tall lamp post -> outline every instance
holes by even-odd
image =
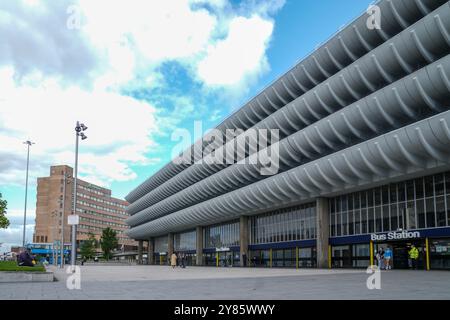
[[[26,226],[27,201],[28,183],[29,163],[30,146],[34,144],[36,144],[28,140],[22,143],[27,145],[27,157],[26,176],[25,196],[24,212],[24,216],[23,233],[23,241],[22,243],[24,248],[25,246]]]
[[[76,216],[77,191],[77,180],[78,158],[78,152],[79,136],[83,141],[88,137],[82,132],[88,129],[85,125],[81,123],[81,125],[78,120],[75,128],[76,136],[75,159],[74,177],[73,196],[73,215]],[[71,259],[72,271],[76,263],[77,248],[76,247],[76,223],[72,223],[72,242]]]

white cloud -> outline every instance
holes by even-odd
[[[208,48],[206,57],[199,62],[198,69],[198,74],[200,78],[206,85],[217,86],[234,86],[238,85],[248,77],[266,71],[268,67],[267,59],[265,54],[269,40],[273,30],[273,23],[258,16],[253,16],[250,18],[238,17],[231,20],[229,27],[229,32],[226,38],[212,45]]]
[[[14,67],[14,76],[18,81],[24,76],[37,71],[43,74],[68,80],[85,85],[90,82],[93,70],[99,67],[99,61],[96,53],[88,39],[78,32],[72,32],[65,27],[67,18],[66,10],[71,0],[53,1],[29,1],[21,0],[17,1],[0,1],[0,66],[7,65]]]
[[[7,229],[0,230],[0,253],[9,251],[11,246],[21,246],[23,237],[23,226],[19,226],[15,227],[11,227]],[[25,239],[27,243],[33,242],[34,224],[27,224],[26,229],[26,235]]]
[[[112,181],[133,180],[136,176],[132,166],[150,164],[159,160],[148,153],[156,147],[153,136],[160,129],[173,128],[184,118],[196,111],[190,101],[188,92],[182,97],[168,97],[178,101],[172,113],[161,112],[162,108],[121,94],[121,89],[146,86],[170,89],[159,69],[165,62],[176,61],[190,71],[189,75],[208,87],[247,90],[247,84],[269,68],[266,55],[266,50],[272,34],[274,22],[270,16],[283,5],[283,0],[265,2],[246,0],[237,8],[226,0],[162,0],[158,1],[138,0],[121,1],[99,0],[64,0],[58,1],[32,0],[0,1],[0,146],[0,181],[2,185],[13,184],[23,185],[23,171],[25,167],[25,147],[22,143],[26,138],[37,142],[32,148],[31,183],[39,176],[48,174],[48,166],[57,163],[74,163],[74,122],[79,119],[88,125],[87,140],[80,143],[80,176],[107,186]],[[75,4],[81,9],[81,30],[67,28],[68,8]]]
[[[206,1],[202,0],[188,0],[154,1],[140,0],[120,1],[98,0],[65,0],[57,1],[21,0],[1,2],[0,7],[0,33],[2,37],[0,44],[0,64],[13,65],[16,78],[38,71],[44,75],[57,76],[64,80],[76,81],[94,85],[96,89],[113,88],[127,83],[143,70],[148,73],[167,61],[180,61],[197,73],[199,79],[205,80],[205,84],[228,86],[242,82],[249,75],[264,72],[267,64],[265,54],[272,32],[274,23],[270,16],[284,5],[284,0],[268,1],[245,0],[237,7],[225,0]],[[75,13],[69,9],[76,5],[76,19],[80,21],[80,29],[68,29],[67,24]],[[231,71],[218,69],[219,60],[224,65],[231,67]],[[236,58],[239,54],[244,57],[242,61]]]
[[[152,138],[152,134],[157,131],[154,107],[148,103],[112,92],[102,91],[89,92],[76,87],[62,88],[48,79],[42,79],[41,84],[16,86],[10,76],[12,70],[2,69],[0,73],[0,84],[8,89],[0,94],[0,119],[3,131],[0,137],[0,144],[6,157],[11,158],[24,159],[25,147],[21,142],[30,137],[36,144],[31,148],[33,161],[45,164],[65,163],[72,164],[74,160],[74,128],[76,119],[82,121],[89,127],[86,133],[88,139],[80,142],[80,172],[94,175],[105,185],[112,181],[123,181],[135,179],[136,175],[129,167],[133,164],[143,165],[147,163],[146,154],[155,143]],[[23,183],[22,173],[19,177],[11,174],[10,168],[0,168],[0,179],[3,183]],[[44,171],[38,174],[47,174],[48,166]],[[23,171],[24,165],[17,168]]]
[[[220,109],[215,109],[217,110],[213,110],[213,111],[209,118],[209,121],[214,122],[222,118],[221,111]]]
[[[133,0],[124,2],[80,0],[79,4],[84,18],[81,30],[97,48],[97,52],[103,52],[110,62],[111,70],[98,79],[96,83],[102,87],[127,83],[144,65],[147,72],[169,61],[179,61],[193,72],[196,79],[202,81],[206,86],[237,87],[251,80],[268,70],[267,58],[265,54],[273,29],[274,22],[268,15],[281,8],[285,0],[265,2],[244,1],[236,11],[232,10],[229,2],[224,0],[209,1],[199,0],[183,0],[157,1]],[[200,6],[206,5],[214,9],[210,12]]]
[[[162,64],[169,61],[179,61],[194,73],[194,77],[208,86],[241,86],[269,69],[265,52],[272,34],[274,22],[270,16],[283,6],[285,0],[265,1],[245,0],[237,6],[226,0],[186,0],[156,1],[139,0],[121,1],[97,0],[65,0],[57,1],[21,0],[3,2],[0,6],[0,32],[3,36],[0,46],[0,64],[13,65],[15,78],[20,79],[37,71],[46,76],[58,77],[58,81],[78,82],[101,91],[108,88],[117,89],[131,81],[138,75],[148,78]],[[80,22],[80,29],[69,29],[66,24],[75,16]],[[75,6],[78,10],[67,10]]]
[[[187,0],[155,1],[132,0],[128,1],[90,0],[79,0],[79,6],[83,15],[81,32],[87,37],[110,63],[110,70],[100,77],[96,82],[97,88],[123,84],[129,81],[142,68],[148,71],[151,67],[156,68],[166,61],[187,60],[191,61],[208,45],[217,22],[217,18],[205,9],[191,9],[191,2]]]
[[[10,225],[8,229],[0,229],[0,254],[3,252],[9,251],[11,246],[16,246],[22,244],[23,234],[23,221],[24,213],[23,209],[13,209],[7,211],[7,215],[6,215],[10,222]],[[25,240],[32,243],[34,230],[35,222],[35,209],[30,207],[27,211],[27,218],[26,233]]]

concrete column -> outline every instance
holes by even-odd
[[[143,242],[144,241],[140,240],[138,242],[138,259],[137,264],[142,264],[143,258]]]
[[[148,254],[147,262],[149,265],[153,265],[154,263],[154,238],[150,238],[148,241],[148,251],[147,256]]]
[[[249,235],[248,232],[248,217],[246,216],[241,216],[240,219],[240,225],[239,223],[240,229],[240,266],[242,267],[247,266],[248,256]]]
[[[328,257],[329,237],[329,202],[327,198],[317,198],[316,201],[316,236],[317,268],[328,268],[328,262],[331,257]]]
[[[171,256],[174,252],[174,235],[173,233],[169,233],[168,236],[168,261],[170,261]]]
[[[202,266],[203,264],[203,227],[200,226],[196,228],[196,265],[198,266]]]

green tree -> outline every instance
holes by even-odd
[[[117,234],[114,230],[108,227],[102,231],[102,235],[100,241],[100,245],[103,252],[104,258],[107,260],[111,259],[112,255],[112,251],[118,247],[118,243]]]
[[[80,253],[82,257],[88,259],[88,260],[93,258],[96,252],[97,244],[97,240],[94,235],[95,234],[89,233],[88,238],[88,239],[83,241],[80,247]]]
[[[6,200],[2,200],[2,195],[0,192],[0,229],[5,229],[9,227],[10,223],[7,217],[6,218],[7,202]]]

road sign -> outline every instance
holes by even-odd
[[[71,225],[78,225],[79,223],[79,215],[75,215],[71,214],[72,215],[68,215],[68,224]]]

